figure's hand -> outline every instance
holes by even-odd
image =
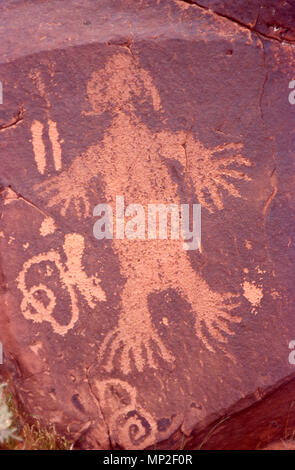
[[[190,136],[187,141],[186,150],[188,160],[187,167],[189,175],[201,205],[207,208],[211,213],[216,209],[220,210],[224,208],[223,195],[224,191],[236,198],[242,198],[236,183],[237,180],[246,181],[251,180],[246,171],[246,167],[251,166],[251,162],[240,153],[244,145],[232,143],[219,146],[212,148],[207,148]]]
[[[40,193],[40,197],[46,202],[48,207],[60,206],[60,212],[62,216],[66,216],[72,205],[75,209],[78,218],[89,215],[90,211],[90,207],[88,193],[88,184],[85,185],[85,181],[73,172],[69,169],[56,176],[49,178],[45,182],[35,185],[34,189]]]

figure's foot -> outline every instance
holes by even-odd
[[[141,331],[136,331],[136,325],[133,325],[133,332],[131,336],[122,331],[119,327],[109,333],[105,338],[100,349],[99,355],[100,361],[105,362],[104,368],[110,373],[114,368],[115,355],[117,354],[121,372],[126,375],[130,373],[133,365],[137,371],[142,372],[145,367],[158,369],[158,361],[154,357],[156,352],[161,359],[171,364],[174,362],[174,358],[163,343],[161,339],[155,331],[152,326],[148,327]]]
[[[239,303],[237,300],[238,296],[228,293],[222,295],[218,293],[212,293],[206,300],[203,305],[200,305],[196,313],[195,329],[197,334],[208,351],[215,352],[219,348],[224,349],[223,345],[228,342],[228,336],[232,336],[235,334],[231,329],[233,322],[234,324],[242,322],[242,318],[231,313],[231,311],[238,307]]]

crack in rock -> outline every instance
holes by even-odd
[[[1,125],[0,128],[0,132],[15,126],[19,124],[24,118],[24,107],[22,104],[17,113],[12,119],[9,123]]]
[[[12,194],[13,197],[9,198],[4,196],[4,199],[10,199],[21,200],[35,209],[40,212],[43,216],[50,217],[52,217],[50,215],[27,198],[25,197],[14,189],[13,189],[11,185],[7,185],[9,186],[1,187],[0,190],[0,194],[4,193],[4,191],[9,191],[9,194]]]
[[[263,125],[264,127],[265,125],[264,120],[264,116],[262,108],[262,102],[265,91],[266,84],[268,80],[268,76],[269,76],[268,70],[266,66],[266,54],[263,41],[258,37],[262,47],[263,61],[263,65],[265,73],[264,81],[263,81],[261,93],[259,99],[259,104],[260,114]]]
[[[242,28],[247,30],[260,36],[271,41],[275,41],[283,44],[294,45],[293,42],[286,39],[283,39],[270,36],[256,29],[256,28],[260,14],[258,13],[256,20],[253,26],[243,22],[227,14],[218,12],[207,6],[201,5],[194,0],[176,0],[179,2],[185,3],[208,12],[219,17],[226,19],[234,23]],[[285,28],[287,33],[289,30],[289,28]]]
[[[93,398],[95,403],[97,403],[97,407],[100,413],[102,419],[105,426],[108,438],[109,446],[110,450],[112,450],[113,449],[111,436],[109,427],[106,420],[102,407],[98,398],[94,392],[92,388],[92,386],[89,379],[89,371],[92,366],[91,366],[87,368],[85,373],[86,379],[91,395]]]

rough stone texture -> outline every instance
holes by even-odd
[[[294,441],[287,441],[284,440],[276,442],[272,444],[271,444],[264,449],[262,450],[295,450],[295,445]]]
[[[230,0],[201,0],[197,2],[193,0],[187,0],[187,4],[194,4],[200,7],[211,10],[216,14],[232,20],[242,27],[245,27],[266,37],[281,41],[295,42],[295,4],[294,0],[263,0],[259,1],[255,0],[235,0],[234,2]]]
[[[2,375],[10,378],[25,409],[73,437],[81,448],[148,448],[261,448],[281,435],[294,425],[294,366],[288,362],[290,340],[295,339],[294,315],[295,107],[288,102],[289,82],[295,79],[294,2],[269,2],[261,9],[261,2],[224,2],[163,0],[137,1],[2,1],[0,20],[0,77],[4,91],[4,104],[0,106],[1,186],[1,305],[0,332],[5,354]],[[128,203],[200,203],[202,207],[202,250],[185,252],[180,241],[96,240],[93,235],[93,207],[102,202],[114,204],[116,195],[123,195]]]

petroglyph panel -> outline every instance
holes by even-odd
[[[261,16],[254,34],[250,16],[244,26],[205,8],[176,0],[134,2],[102,1],[95,15],[87,3],[76,8],[56,0],[60,9],[48,12],[48,21],[37,29],[33,18],[40,18],[42,6],[17,4],[14,18],[22,18],[30,43],[21,49],[2,40],[0,48],[4,58],[0,66],[0,81],[5,85],[0,120],[1,171],[0,178],[1,326],[5,373],[13,380],[26,411],[54,424],[76,441],[76,447],[140,449],[161,445],[180,449],[184,439],[186,448],[199,446],[214,423],[255,403],[293,375],[289,345],[294,338],[294,236],[291,222],[294,217],[294,107],[288,102],[289,84],[294,78],[294,47],[262,32]],[[140,206],[146,223],[150,205],[201,205],[201,236],[194,251],[184,249],[185,236],[149,237],[147,222],[140,237],[126,237],[126,231],[138,229],[132,210]],[[124,198],[123,226],[113,219],[113,237],[95,238],[93,228],[100,216],[92,214],[98,204],[108,204],[115,218],[117,195]],[[71,27],[64,25],[66,33],[54,32],[60,16],[71,11]],[[17,24],[8,9],[0,20],[8,29]],[[167,233],[172,229],[172,218],[167,216]],[[215,431],[215,446],[222,448]],[[203,445],[210,447],[211,437]]]
[[[102,142],[96,146],[88,148],[84,154],[75,158],[69,169],[36,187],[50,207],[60,204],[64,217],[74,204],[78,217],[82,216],[80,201],[84,201],[84,217],[88,215],[90,205],[87,193],[90,180],[96,172],[103,175],[107,200],[113,201],[115,194],[122,194],[128,186],[127,199],[134,197],[145,208],[151,201],[180,202],[177,193],[177,185],[172,183],[167,166],[162,164],[162,159],[177,158],[182,164],[184,151],[188,160],[186,170],[198,201],[212,213],[212,207],[223,209],[221,189],[225,189],[234,197],[242,197],[233,183],[226,182],[226,178],[251,180],[246,174],[234,169],[229,169],[228,165],[249,166],[250,162],[240,154],[242,144],[230,144],[209,150],[204,147],[190,134],[164,132],[153,134],[144,123],[139,120],[135,113],[135,97],[143,95],[157,113],[162,113],[159,95],[148,72],[140,68],[136,60],[129,53],[119,53],[108,60],[103,70],[93,74],[87,86],[88,95],[93,114],[101,113],[105,108],[113,110],[112,119]],[[127,374],[131,371],[131,352],[137,371],[143,371],[145,365],[154,368],[158,367],[154,358],[153,344],[162,360],[173,363],[173,355],[167,349],[152,323],[147,300],[150,293],[169,288],[179,289],[191,306],[196,315],[195,332],[210,351],[216,350],[202,330],[203,326],[215,343],[226,343],[228,335],[234,334],[228,325],[241,321],[241,317],[232,315],[230,311],[238,306],[237,302],[230,305],[224,303],[239,296],[229,293],[219,294],[213,292],[191,267],[187,254],[181,251],[180,243],[167,243],[157,246],[150,242],[132,244],[123,240],[114,240],[114,249],[119,257],[121,270],[128,280],[123,290],[121,301],[122,307],[117,328],[109,332],[100,348],[99,359],[107,358],[106,370],[112,371],[115,354],[119,351],[121,371]],[[207,190],[212,203],[206,202],[202,194]],[[187,273],[183,283],[178,277],[179,272]],[[157,184],[155,185],[154,174],[155,168],[157,173]],[[84,188],[77,191],[77,183]],[[145,283],[138,280],[145,278]]]

